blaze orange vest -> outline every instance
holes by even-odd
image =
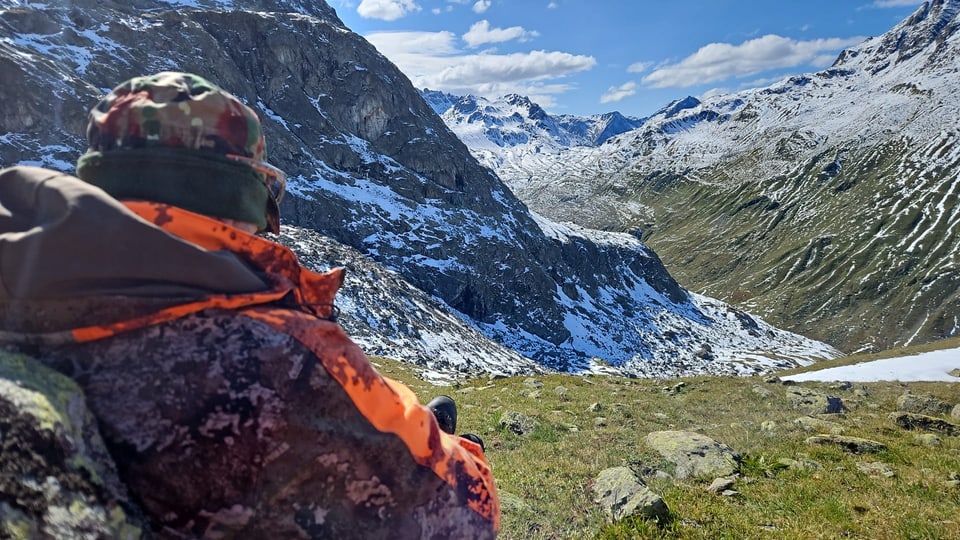
[[[132,211],[145,220],[182,239],[208,250],[227,250],[240,256],[266,276],[270,288],[254,293],[213,295],[118,323],[72,329],[73,338],[79,342],[87,342],[112,336],[122,332],[171,321],[210,308],[236,309],[237,315],[260,321],[294,338],[311,350],[329,374],[347,393],[358,410],[380,431],[397,435],[404,443],[417,463],[427,468],[451,486],[466,494],[469,507],[491,522],[495,530],[499,529],[499,503],[491,469],[479,445],[465,439],[442,432],[430,410],[420,404],[414,393],[404,385],[378,374],[365,356],[337,326],[327,323],[334,311],[334,297],[343,281],[344,269],[337,268],[324,273],[313,272],[301,266],[293,252],[284,246],[228,226],[219,221],[166,204],[137,201],[123,203]],[[294,304],[300,309],[283,306]]]

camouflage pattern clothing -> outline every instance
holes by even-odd
[[[43,169],[17,168],[0,171],[0,344],[30,354],[75,380],[82,387],[122,478],[161,538],[493,538],[499,526],[499,506],[491,471],[478,444],[441,432],[433,416],[406,387],[379,375],[356,345],[329,319],[343,270],[317,274],[300,267],[293,253],[281,246],[181,208],[146,202],[120,203],[78,179]]]
[[[101,99],[90,112],[87,130],[88,150],[78,161],[76,176],[103,189],[116,198],[162,201],[202,214],[254,223],[262,230],[279,233],[279,204],[286,182],[285,174],[266,162],[266,145],[258,115],[236,97],[203,78],[190,73],[162,72],[152,75],[133,78],[119,85]]]

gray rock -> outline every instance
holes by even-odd
[[[917,395],[907,392],[898,397],[896,404],[897,411],[921,414],[933,416],[946,415],[951,412],[952,405],[929,394]]]
[[[960,419],[960,404],[956,404],[953,408],[950,415],[952,419]]]
[[[960,473],[956,472],[952,472],[948,474],[948,477],[944,484],[947,488],[952,489],[960,489]]]
[[[915,436],[916,442],[922,445],[927,446],[938,446],[943,443],[941,438],[931,433],[923,433]]]
[[[765,421],[761,423],[761,431],[768,434],[772,434],[776,432],[777,428],[776,422],[772,421]]]
[[[720,494],[726,491],[731,489],[735,483],[735,480],[732,478],[716,478],[705,491],[715,494]]]
[[[814,417],[807,416],[797,418],[793,421],[794,425],[805,431],[812,431],[837,435],[842,435],[845,430],[840,424]]]
[[[763,398],[766,398],[771,396],[773,392],[765,387],[758,385],[752,386],[752,392]]]
[[[540,380],[532,378],[525,378],[523,381],[523,386],[532,390],[535,390],[543,388],[543,382]]]
[[[599,504],[605,513],[615,521],[619,521],[631,516],[637,516],[664,521],[669,517],[669,509],[661,497],[647,488],[645,484],[633,471],[626,467],[614,467],[601,472],[594,481],[593,490],[595,497],[595,502]]]
[[[587,412],[599,412],[603,409],[602,405],[598,402],[594,402],[596,403],[592,403],[587,409]]]
[[[0,451],[0,538],[87,538],[136,539],[145,537],[146,523],[139,509],[129,499],[126,489],[119,481],[114,464],[100,437],[96,422],[88,411],[82,392],[71,380],[27,357],[0,351],[0,420],[4,425]]]
[[[857,469],[861,472],[869,476],[876,477],[892,478],[896,476],[896,472],[889,466],[883,463],[858,461],[856,464]]]
[[[886,445],[879,442],[861,438],[838,435],[821,434],[816,436],[810,437],[805,440],[805,444],[822,445],[832,445],[839,446],[848,451],[854,453],[876,453],[886,450]]]
[[[558,398],[562,401],[566,401],[568,398],[568,389],[563,386],[557,386],[554,390],[554,392]]]
[[[506,514],[528,511],[531,509],[529,504],[519,497],[511,493],[501,490],[498,493],[500,501],[501,509]]]
[[[904,429],[917,430],[940,433],[952,436],[955,435],[960,435],[960,427],[944,420],[937,418],[920,414],[904,412],[895,412],[889,414],[888,418],[895,424]]]
[[[786,390],[786,396],[794,408],[803,412],[809,415],[818,414],[837,414],[842,412],[847,409],[839,397],[831,396],[821,392],[801,387],[791,388]]]
[[[530,435],[539,424],[535,419],[517,412],[507,411],[502,414],[499,423],[500,428],[505,428],[518,435],[523,436]]]
[[[671,394],[671,395],[680,393],[686,386],[685,382],[681,381],[671,386],[663,387],[662,390],[663,393]]]
[[[605,427],[607,424],[607,419],[603,417],[597,417],[594,421],[594,425],[597,427]]]
[[[741,458],[737,453],[727,446],[701,434],[683,431],[661,431],[648,434],[645,440],[646,444],[659,453],[666,459],[676,465],[675,477],[679,479],[699,477],[724,477],[733,475],[739,472]]]
[[[802,459],[798,460],[789,458],[781,458],[776,462],[786,467],[787,469],[795,471],[811,471],[820,470],[824,467],[819,462],[808,459]]]

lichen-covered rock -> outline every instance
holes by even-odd
[[[904,412],[893,412],[887,417],[896,425],[904,429],[909,429],[941,433],[948,435],[960,435],[960,427],[944,420],[930,416],[919,414]]]
[[[793,422],[794,425],[805,431],[813,431],[838,435],[844,434],[844,427],[837,423],[810,416],[798,417]]]
[[[822,434],[816,436],[810,437],[805,440],[805,444],[820,445],[833,445],[838,446],[850,452],[859,454],[864,453],[876,453],[886,450],[886,445],[879,442],[861,438],[847,436]]]
[[[896,471],[886,464],[878,462],[857,461],[855,464],[858,470],[862,473],[868,476],[875,477],[892,478],[896,476]]]
[[[839,397],[831,396],[821,392],[801,387],[791,388],[786,390],[786,396],[794,408],[809,415],[818,414],[838,414],[842,412],[846,409],[842,401]]]
[[[528,511],[532,510],[529,504],[518,496],[509,492],[503,490],[499,490],[498,494],[500,498],[501,510],[505,513],[511,513]]]
[[[602,471],[595,480],[593,487],[596,502],[600,505],[606,514],[616,521],[633,516],[638,516],[649,519],[666,520],[669,516],[669,510],[662,497],[650,490],[642,480],[630,469],[626,467],[614,467]]]
[[[499,426],[521,436],[528,435],[534,431],[539,424],[535,419],[517,412],[509,411],[502,414],[499,422]]]
[[[898,397],[896,404],[896,411],[905,412],[934,416],[945,415],[950,413],[953,405],[933,396],[928,394],[917,395],[907,392]]]
[[[741,457],[729,447],[706,436],[694,432],[674,431],[661,431],[648,434],[645,440],[647,445],[658,452],[666,459],[676,465],[675,478],[683,479],[695,477],[723,477],[730,476],[739,472]]]
[[[823,465],[818,462],[807,458],[796,459],[788,458],[781,458],[777,460],[778,464],[790,470],[797,471],[815,471],[823,469]]]
[[[0,487],[0,538],[45,539],[96,538],[129,540],[145,537],[140,510],[128,498],[126,490],[118,479],[114,464],[103,443],[94,420],[87,409],[82,391],[71,380],[28,357],[0,350]]]

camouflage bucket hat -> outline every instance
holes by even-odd
[[[266,147],[259,119],[254,111],[229,93],[203,78],[193,74],[177,72],[162,72],[154,75],[133,78],[117,86],[90,111],[87,133],[90,153],[106,154],[121,150],[184,150],[195,156],[228,161],[251,168],[261,179],[269,194],[266,211],[267,230],[279,232],[279,211],[277,207],[285,189],[286,174],[266,162]]]

